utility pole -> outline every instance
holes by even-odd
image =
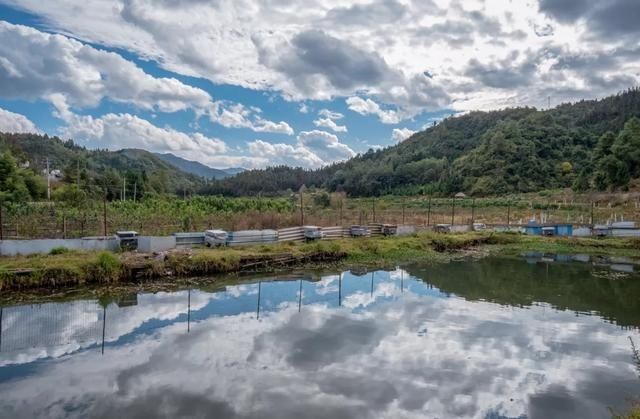
[[[590,222],[592,229],[595,223],[594,220],[594,203],[592,200],[591,205],[591,224]]]
[[[509,200],[507,210],[507,225],[510,226],[510,206],[511,204]]]
[[[123,178],[123,184],[122,197],[122,201],[125,201],[126,199],[126,174]]]
[[[77,163],[77,187],[80,188],[80,163],[78,158]]]
[[[137,199],[137,182],[134,182],[134,192],[133,196],[135,197],[133,197],[134,203]]]
[[[430,225],[431,206],[431,196],[430,194],[428,202],[427,219],[427,227],[431,226]]]
[[[47,187],[47,198],[50,202],[51,196],[51,192],[50,175],[50,171],[49,160],[47,157],[46,161],[46,165]]]

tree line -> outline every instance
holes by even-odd
[[[639,150],[637,126],[640,115],[640,88],[633,89],[599,100],[593,100],[561,105],[551,110],[540,110],[530,107],[514,108],[488,112],[472,112],[461,116],[451,117],[395,146],[380,150],[370,150],[347,161],[314,170],[281,166],[244,172],[233,177],[212,182],[203,187],[201,193],[237,196],[280,193],[284,191],[296,191],[303,185],[345,192],[352,196],[378,196],[388,194],[413,194],[426,193],[447,196],[461,191],[476,196],[494,195],[571,187],[578,190],[626,189],[632,179],[640,177],[638,159]]]

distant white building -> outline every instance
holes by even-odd
[[[58,169],[51,169],[48,175],[48,179],[51,181],[58,181],[62,179],[63,177],[62,171]],[[43,176],[47,177],[47,171],[45,168],[42,172]]]

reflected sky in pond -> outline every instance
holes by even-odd
[[[639,372],[633,358],[631,341],[640,342],[637,319],[640,278],[634,276],[606,278],[593,265],[572,263],[552,266],[509,259],[486,259],[357,274],[349,272],[333,275],[272,278],[211,291],[195,289],[169,293],[128,295],[105,307],[90,300],[2,308],[0,354],[0,410],[5,417],[65,417],[368,418],[454,418],[593,418],[610,417],[608,407],[624,408],[627,397],[640,395]]]

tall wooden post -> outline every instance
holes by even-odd
[[[261,282],[259,282],[258,293],[257,311],[257,320],[259,320],[260,316],[260,309],[261,291]]]
[[[304,224],[304,215],[303,198],[303,193],[304,192],[300,191],[300,225],[303,226]]]
[[[298,306],[298,312],[302,311],[301,310],[302,300],[302,279],[299,280],[299,284],[298,299],[299,297]]]
[[[452,227],[455,223],[455,196],[452,200],[452,208],[451,223]]]
[[[187,331],[189,334],[190,330],[190,310],[191,294],[191,290],[189,287],[188,292],[188,303],[187,322]]]
[[[50,169],[49,160],[47,157],[46,161],[47,181],[47,200],[51,201],[51,190],[50,173]]]
[[[473,226],[475,219],[474,220],[475,214],[475,198],[473,198],[472,200],[472,204],[471,221],[471,225]]]
[[[106,195],[106,191],[105,189],[105,194],[103,200],[103,236],[107,237],[107,204]]]
[[[104,305],[103,308],[103,321],[102,334],[102,338],[101,353],[104,354],[105,337],[106,323],[106,305]]]
[[[510,226],[510,201],[508,202],[507,215],[507,225]]]
[[[430,225],[431,206],[431,200],[432,198],[430,194],[428,202],[427,217],[427,227],[431,226]]]
[[[405,222],[405,214],[406,198],[403,197],[402,204],[402,223],[404,226]]]
[[[373,223],[377,222],[376,221],[376,211],[375,202],[375,198],[372,198],[372,211]]]
[[[592,200],[591,205],[591,222],[590,222],[592,229],[595,224],[594,217],[594,203]]]

